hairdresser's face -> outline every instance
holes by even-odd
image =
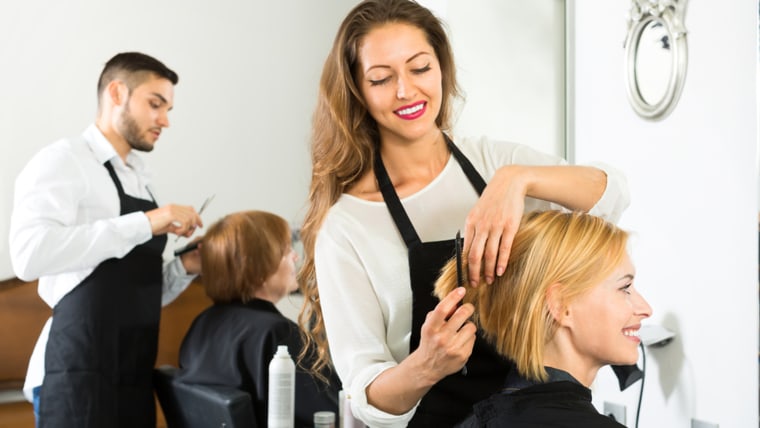
[[[627,254],[621,263],[609,277],[586,293],[575,299],[568,307],[571,337],[579,355],[595,368],[608,364],[624,365],[636,363],[638,359],[639,331],[641,321],[651,315],[651,307],[633,286],[635,270]]]
[[[151,75],[144,82],[135,87],[122,106],[117,123],[116,129],[132,149],[148,152],[152,150],[161,133],[162,129],[169,126],[168,113],[173,106],[173,85],[169,80]]]
[[[434,122],[440,111],[442,96],[442,77],[439,62],[423,31],[415,26],[399,23],[385,24],[370,31],[361,42],[358,53],[359,61],[358,82],[370,115],[377,121],[382,142],[411,142],[427,137],[437,137],[440,132]]]
[[[290,246],[282,258],[277,271],[264,281],[263,286],[274,303],[276,303],[284,297],[297,289],[298,285],[296,277],[296,262],[298,258],[297,253]]]

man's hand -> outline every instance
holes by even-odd
[[[150,211],[146,212],[146,216],[148,217],[153,235],[160,235],[168,233],[172,233],[181,236],[188,237],[192,235],[196,228],[203,226],[202,220],[193,207],[181,205],[169,204]]]

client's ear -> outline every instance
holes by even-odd
[[[560,291],[561,283],[554,283],[547,288],[546,295],[546,303],[552,317],[557,324],[562,325],[568,314],[568,309],[562,300]]]

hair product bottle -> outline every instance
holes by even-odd
[[[287,346],[280,345],[270,363],[269,368],[268,402],[267,425],[270,428],[292,428],[294,424],[295,365],[289,354]]]

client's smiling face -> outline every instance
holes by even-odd
[[[623,365],[634,364],[638,361],[639,330],[642,320],[650,316],[652,311],[648,303],[633,286],[635,270],[627,254],[621,263],[610,276],[587,292],[573,300],[567,307],[571,317],[569,326],[574,347],[580,356],[593,366],[601,367],[607,364]]]

